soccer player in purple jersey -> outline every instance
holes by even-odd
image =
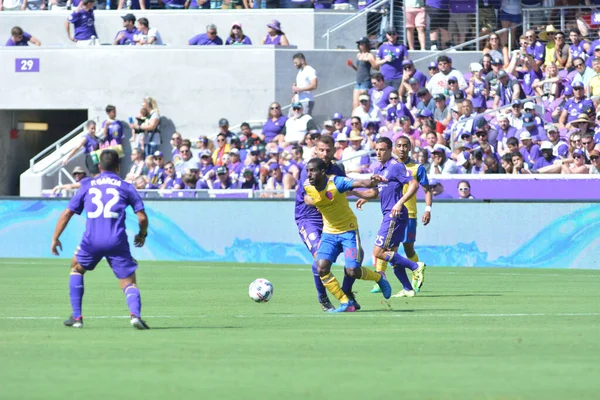
[[[336,310],[328,297],[326,289],[321,280],[317,270],[317,263],[316,256],[320,241],[323,228],[323,221],[321,213],[314,207],[307,205],[304,200],[306,193],[303,183],[309,178],[306,169],[303,169],[300,176],[295,205],[295,220],[302,240],[315,259],[312,265],[312,269],[315,286],[318,294],[318,300],[322,307],[323,311]],[[334,163],[335,145],[333,138],[329,136],[322,136],[316,146],[317,157],[323,160],[327,166],[326,173],[328,175],[346,176],[342,164]],[[359,310],[361,306],[357,303],[352,291],[352,287],[355,279],[346,275],[343,280],[342,289],[346,295],[353,303],[356,309]]]
[[[406,241],[407,225],[409,221],[409,214],[405,203],[416,194],[420,183],[414,179],[403,163],[392,158],[393,143],[389,138],[381,137],[375,143],[376,155],[381,164],[373,173],[386,178],[388,182],[380,182],[376,188],[361,192],[361,198],[366,199],[374,199],[380,196],[383,218],[380,229],[377,235],[373,252],[373,256],[380,260],[388,262],[393,265],[394,273],[402,284],[405,291],[412,291],[413,287],[406,273],[405,268],[411,269],[416,281],[422,283],[425,264],[421,262],[414,262],[398,254],[397,250],[400,244]],[[361,209],[363,201],[357,202],[357,208]],[[403,194],[404,185],[408,185],[407,191]]]
[[[126,209],[130,205],[138,217],[139,232],[134,239],[134,245],[139,248],[144,245],[148,227],[148,219],[140,196],[132,185],[119,178],[119,156],[115,150],[104,150],[100,156],[100,175],[82,182],[82,185],[70,202],[67,209],[61,214],[52,239],[51,250],[54,255],[59,255],[58,249],[63,250],[59,238],[73,215],[78,214],[85,210],[87,214],[86,228],[82,240],[73,257],[69,281],[72,316],[63,323],[66,327],[83,328],[82,309],[82,300],[84,292],[84,283],[83,276],[87,271],[91,271],[105,257],[117,278],[125,295],[131,318],[129,323],[136,329],[149,329],[148,325],[141,318],[141,303],[140,292],[136,283],[137,262],[131,255],[125,227]]]

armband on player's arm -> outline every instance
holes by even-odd
[[[138,234],[138,235],[144,238],[146,238],[148,235],[147,231],[143,233],[140,230]]]
[[[425,208],[425,212],[431,212],[432,208],[431,206],[427,205]]]

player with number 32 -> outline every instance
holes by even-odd
[[[104,150],[100,155],[100,174],[94,178],[83,180],[80,188],[70,202],[66,210],[61,214],[52,239],[51,251],[55,255],[59,255],[58,249],[62,250],[62,245],[59,239],[73,215],[80,214],[85,210],[87,214],[86,228],[81,241],[72,260],[70,275],[70,297],[72,308],[72,316],[64,322],[65,326],[79,328],[83,327],[82,310],[82,300],[84,292],[83,275],[88,271],[92,271],[104,256],[117,278],[125,295],[131,318],[130,323],[135,329],[149,329],[148,325],[141,319],[141,299],[136,280],[137,261],[131,256],[125,225],[127,207],[131,206],[138,218],[139,232],[134,239],[134,245],[139,248],[144,245],[148,227],[148,219],[140,196],[132,185],[119,178],[119,154],[113,150]]]

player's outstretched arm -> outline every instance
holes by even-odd
[[[62,233],[67,226],[71,218],[75,213],[67,208],[61,215],[58,220],[52,240],[51,249],[52,254],[58,256],[59,254],[58,249],[62,250],[62,245],[59,239]]]
[[[352,183],[352,188],[372,188],[376,187],[378,183],[383,182],[387,182],[386,178],[382,176],[373,174],[370,178],[371,179],[354,179]]]
[[[147,232],[149,224],[149,221],[147,215],[144,210],[139,210],[136,214],[138,218],[139,228],[139,232],[135,235],[134,239],[134,243],[135,247],[141,247],[145,244],[145,240],[147,236]]]

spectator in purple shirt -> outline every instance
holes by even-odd
[[[427,77],[421,72],[416,69],[414,65],[412,60],[404,60],[402,63],[403,72],[402,79],[403,83],[409,79],[413,77],[418,80],[421,87],[425,87],[427,83]]]
[[[408,59],[408,51],[405,45],[398,42],[398,31],[393,27],[387,28],[386,35],[387,41],[380,46],[377,53],[377,63],[384,78],[386,84],[398,89],[402,81],[402,77],[403,73],[402,64],[405,59]]]
[[[123,20],[123,27],[124,29],[118,32],[113,42],[113,45],[135,45],[134,36],[139,33],[135,26],[136,18],[133,14],[129,13],[121,17]]]
[[[537,66],[541,67],[545,60],[545,45],[537,40],[537,36],[534,30],[530,30],[525,33],[525,38],[528,43],[526,49],[526,53],[532,56]]]
[[[161,4],[165,9],[169,9],[180,10],[184,9],[185,7],[186,0],[158,0],[159,6],[160,8]]]
[[[252,45],[250,38],[246,36],[243,32],[241,23],[236,21],[232,25],[232,27],[229,36],[226,40],[225,45]]]
[[[94,0],[82,0],[82,1],[75,11],[70,14],[65,24],[66,30],[69,40],[83,46],[89,46],[92,36],[97,36],[94,24],[95,20],[93,10],[95,2]],[[71,37],[70,26],[71,22],[74,26],[74,35]]]
[[[281,29],[281,23],[277,20],[273,20],[267,25],[268,29],[267,35],[262,39],[261,44],[266,45],[289,46],[289,42],[285,34]]]
[[[183,185],[182,178],[182,174],[176,172],[173,162],[169,161],[170,162],[165,163],[164,170],[164,180],[162,184],[161,189],[181,189]]]
[[[28,33],[23,31],[21,27],[16,26],[11,29],[11,36],[6,42],[5,46],[28,46],[29,42],[37,46],[41,45],[40,41]]]
[[[233,183],[229,176],[229,172],[227,168],[223,166],[221,166],[216,169],[217,180],[213,184],[213,189],[228,189],[233,188]]]
[[[263,127],[261,138],[264,142],[268,143],[272,141],[276,141],[279,142],[284,141],[285,133],[285,124],[288,118],[281,113],[281,107],[279,103],[273,101],[269,108],[268,117]]]
[[[63,166],[67,165],[69,161],[79,150],[84,149],[85,157],[85,164],[88,171],[94,175],[99,173],[98,165],[94,162],[91,153],[99,149],[102,141],[96,134],[96,122],[90,119],[86,124],[86,134],[81,139],[80,143],[63,159]]]
[[[193,37],[188,41],[188,45],[223,45],[223,41],[217,34],[217,27],[213,24],[209,24],[206,28],[206,33],[200,34]]]
[[[386,108],[390,102],[389,99],[390,93],[394,91],[394,88],[385,84],[383,76],[381,73],[376,72],[371,75],[371,83],[373,87],[368,91],[368,93],[371,99],[371,104],[372,104],[382,110]]]
[[[540,149],[542,156],[537,159],[533,165],[532,170],[533,172],[544,173],[548,173],[550,172],[545,172],[542,168],[550,166],[553,166],[556,162],[561,160],[559,158],[553,155],[553,145],[549,141],[545,141],[541,143]],[[555,173],[556,173],[561,169],[558,167],[559,168]],[[562,166],[562,162],[558,164]]]
[[[523,146],[519,150],[525,162],[531,167],[535,162],[541,155],[540,149],[538,145],[533,143],[531,134],[527,131],[522,131],[520,134],[520,139]]]
[[[151,8],[151,1],[149,0],[142,0],[144,1],[136,0],[131,0],[131,5],[127,7],[128,9],[139,10],[146,10]],[[118,7],[119,10],[127,8],[126,7],[126,0],[119,0]]]
[[[116,107],[111,105],[107,105],[105,110],[107,115],[107,119],[103,122],[102,129],[104,134],[105,140],[110,146],[118,145],[122,144],[124,133],[124,126],[123,122],[116,119],[117,114]]]

